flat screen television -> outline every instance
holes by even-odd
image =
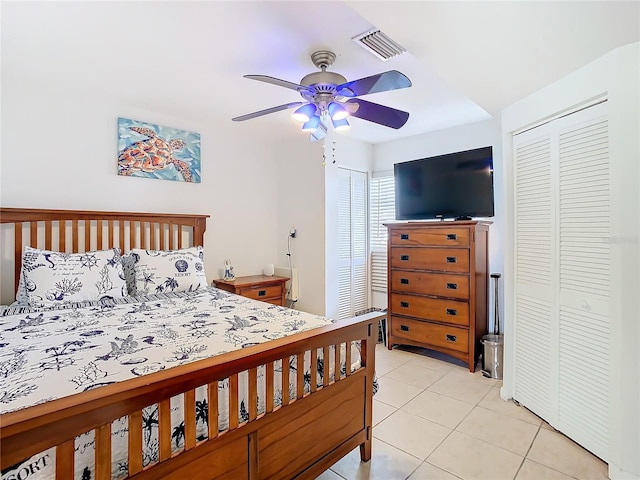
[[[493,176],[493,163],[492,146],[394,164],[396,220],[454,219],[467,219],[475,217],[494,217]]]

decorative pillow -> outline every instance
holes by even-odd
[[[22,275],[29,305],[36,306],[48,305],[64,302],[74,302],[88,300],[99,300],[105,298],[119,298],[127,295],[127,289],[119,249],[115,248],[109,250],[78,253],[66,253],[35,249],[27,246],[23,249],[22,264]]]
[[[16,298],[14,304],[17,305],[22,305],[27,306],[29,300],[27,295],[27,291],[24,279],[24,267],[21,267],[21,271],[20,273],[19,280],[16,293]]]
[[[168,292],[192,291],[208,287],[204,268],[202,247],[191,247],[183,249],[170,251],[164,251],[137,249],[132,249],[125,257],[123,261],[125,268],[125,277],[128,281],[130,294],[135,295]]]

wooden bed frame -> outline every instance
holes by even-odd
[[[362,462],[371,459],[372,395],[377,324],[385,315],[375,312],[258,345],[154,373],[1,415],[0,420],[1,466],[3,470],[50,448],[56,446],[56,479],[64,480],[74,477],[74,437],[95,429],[95,479],[111,479],[111,422],[126,415],[128,419],[128,479],[195,479],[208,478],[235,479],[265,479],[314,478],[359,445]],[[119,247],[124,251],[134,248],[171,249],[203,244],[207,215],[182,215],[0,208],[2,229],[13,229],[16,286],[20,270],[22,245],[72,252]],[[319,348],[326,359],[335,354],[335,381],[324,374],[323,384],[317,385],[315,374],[311,376],[310,393],[303,394],[304,372],[301,368],[296,374],[297,398],[290,401],[285,395],[282,407],[274,407],[274,362],[281,360],[287,364],[293,355],[300,364],[306,352],[310,352],[311,364],[315,366]],[[159,462],[146,468],[142,467],[142,409],[153,404],[159,405]],[[176,455],[171,452],[170,397],[184,393],[185,449]],[[205,385],[209,390],[209,439],[196,441],[195,388]],[[362,342],[361,368],[340,373],[340,345]],[[229,378],[229,429],[218,433],[218,382]],[[238,413],[239,373],[247,371],[249,420],[241,423]],[[257,368],[266,366],[266,413],[257,415]],[[289,369],[283,369],[283,383],[289,383]],[[351,348],[346,348],[346,364],[351,365]],[[2,283],[9,281],[5,272],[2,277]]]

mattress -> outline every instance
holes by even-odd
[[[45,308],[0,307],[0,412],[5,413],[84,391],[261,343],[332,323],[324,317],[260,302],[210,287],[201,291],[172,293],[77,303]],[[41,480],[53,478],[55,467],[55,449],[50,449],[2,472],[2,480]],[[127,417],[112,423],[112,479],[127,476]],[[143,462],[145,466],[158,462],[158,405],[151,405],[143,411]],[[94,478],[93,431],[75,438],[76,479],[85,480]],[[184,415],[181,395],[171,399],[172,421],[172,450],[176,452],[184,448]],[[196,390],[196,434],[199,440],[206,438],[208,427],[207,393],[205,386]],[[305,357],[305,391],[309,389],[311,375],[316,375],[318,384],[322,384],[324,372],[334,372],[332,353],[325,367],[320,350],[316,365],[311,366],[309,351]],[[296,398],[296,358],[292,357],[288,365],[274,364],[277,374],[284,368],[290,368],[292,382],[287,391],[276,387],[274,403],[281,406],[284,395]],[[224,431],[228,425],[228,379],[219,382],[219,406],[218,431]],[[239,419],[247,420],[246,371],[239,375]],[[258,413],[265,411],[264,366],[258,369]],[[353,364],[348,367],[353,370],[359,367],[358,345],[354,343]],[[343,373],[348,366],[340,365]],[[346,356],[340,352],[343,363]]]

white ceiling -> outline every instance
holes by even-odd
[[[619,46],[640,40],[640,1],[509,1],[365,1],[343,2],[322,1],[80,2],[2,2],[2,72],[29,81],[55,82],[79,93],[114,95],[134,106],[214,125],[254,111],[302,99],[295,91],[241,77],[246,74],[262,74],[298,83],[304,75],[317,70],[310,60],[310,53],[325,48],[338,55],[331,69],[352,80],[394,69],[405,73],[414,83],[410,88],[369,95],[365,99],[410,112],[409,122],[399,131],[354,118],[346,135],[372,144],[496,117],[503,108]],[[281,138],[302,133],[288,110],[234,124],[234,129],[245,138]],[[376,26],[407,49],[406,53],[384,63],[350,39]]]

